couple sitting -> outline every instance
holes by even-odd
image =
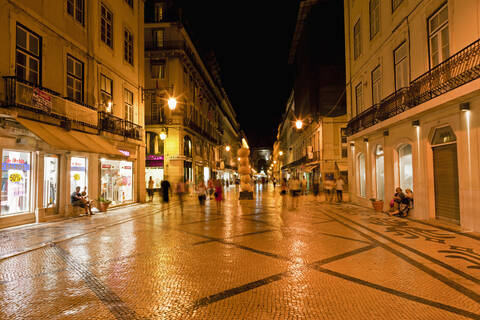
[[[71,202],[72,206],[77,206],[85,209],[85,215],[94,215],[94,213],[92,213],[92,201],[89,201],[88,198],[86,191],[86,186],[83,192],[80,192],[80,186],[77,186],[75,191],[72,193],[71,198]]]
[[[406,189],[405,193],[403,193],[401,188],[397,187],[393,198],[390,203],[389,215],[394,216],[406,217],[410,209],[413,208],[413,193],[411,189]]]

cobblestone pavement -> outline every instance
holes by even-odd
[[[340,205],[323,203],[309,196],[301,197],[298,208],[290,209],[290,199],[282,197],[270,187],[257,193],[254,201],[237,201],[238,196],[232,187],[219,213],[211,200],[203,211],[192,198],[185,204],[183,214],[177,203],[163,209],[159,204],[140,205],[111,211],[107,214],[0,231],[0,319],[480,319],[480,237],[420,221],[391,217],[349,204]]]

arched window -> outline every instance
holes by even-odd
[[[192,142],[190,137],[189,136],[185,136],[184,139],[184,155],[187,157],[192,157]]]
[[[407,188],[413,190],[413,178],[412,155],[412,147],[409,143],[398,147],[398,155],[399,159],[398,163],[399,185],[404,192]]]
[[[376,185],[376,198],[380,200],[384,200],[384,155],[383,146],[379,145],[378,144],[375,150],[375,163]]]
[[[364,154],[359,154],[357,158],[357,171],[358,175],[357,179],[358,193],[361,197],[366,197],[366,167],[365,165],[366,163]]]

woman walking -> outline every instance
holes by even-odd
[[[223,199],[223,192],[222,185],[221,181],[217,179],[215,182],[215,190],[214,194],[216,203],[217,212],[220,212],[221,206],[221,202]]]
[[[205,184],[202,179],[202,181],[200,181],[197,187],[197,191],[199,203],[201,208],[203,209],[205,205],[206,196],[206,192],[207,192]]]

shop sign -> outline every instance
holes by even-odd
[[[126,150],[119,149],[117,150],[125,156],[128,157],[130,156],[130,152]]]
[[[130,166],[123,166],[122,169],[132,169],[132,167]]]
[[[107,164],[102,164],[101,168],[107,168],[107,169],[111,168],[111,165]]]
[[[156,160],[154,161],[162,160],[162,161],[164,160],[164,156],[160,155],[147,155],[146,160]]]
[[[16,170],[29,171],[30,169],[30,165],[27,163],[12,163],[8,162],[9,160],[8,158],[7,161],[2,163],[2,170],[5,171],[12,170]],[[19,160],[23,162],[25,161],[23,160]]]
[[[13,173],[9,175],[9,181],[13,183],[17,183],[21,182],[22,178],[22,175],[18,173]]]
[[[47,93],[37,88],[33,88],[33,90],[32,101],[35,107],[41,110],[48,112],[50,112],[52,108],[52,97]]]

